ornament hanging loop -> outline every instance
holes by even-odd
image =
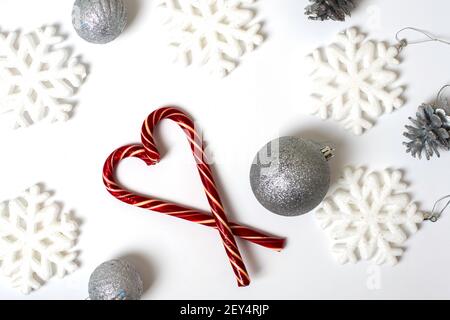
[[[442,94],[446,89],[450,87],[450,84],[446,84],[448,85],[444,85],[440,90],[437,95],[436,100],[436,104],[440,105],[438,104],[440,103],[442,98]]]
[[[407,45],[426,43],[429,42],[439,42],[448,45],[450,45],[450,41],[445,40],[437,37],[431,33],[427,31],[412,27],[405,27],[397,32],[395,37],[398,42],[397,47],[400,53]],[[422,40],[409,41],[408,39],[400,37],[400,33],[405,32],[403,31],[409,30],[414,31],[423,35],[427,38]]]
[[[433,223],[438,221],[442,214],[450,205],[450,195],[446,195],[448,196],[445,196],[436,201],[433,207],[431,214],[427,214],[424,216],[424,220],[433,222]],[[437,211],[437,208],[440,203],[445,200],[447,200],[446,204],[445,205],[441,210]]]

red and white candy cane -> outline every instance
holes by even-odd
[[[148,116],[143,125],[141,136],[142,144],[136,144],[124,146],[113,152],[106,160],[103,171],[103,181],[108,191],[116,198],[126,203],[149,210],[159,212],[217,229],[221,235],[226,252],[229,258],[240,287],[249,285],[250,281],[247,271],[234,238],[233,234],[251,242],[279,251],[284,247],[285,239],[269,236],[262,233],[234,223],[229,223],[224,211],[219,194],[215,185],[211,170],[208,164],[201,139],[195,130],[192,120],[181,111],[175,108],[167,107],[156,110]],[[156,199],[135,194],[121,187],[115,178],[114,171],[121,160],[126,158],[133,157],[141,159],[148,165],[153,165],[160,161],[160,155],[154,142],[153,131],[156,125],[162,120],[167,118],[174,121],[183,129],[188,139],[197,164],[198,169],[211,210],[213,216],[199,211]]]

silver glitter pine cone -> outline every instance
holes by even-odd
[[[307,6],[305,10],[305,14],[312,20],[319,20],[323,21],[326,20],[345,21],[346,15],[351,15],[351,10],[355,8],[354,0],[310,0],[311,4]]]
[[[80,37],[89,42],[97,44],[104,44],[112,41],[118,37],[123,31],[127,24],[127,10],[125,5],[122,0],[76,0],[72,12],[72,22],[75,29]]]
[[[422,104],[417,111],[416,115],[416,119],[409,117],[409,119],[413,124],[413,126],[407,125],[404,127],[408,130],[403,135],[410,140],[403,143],[406,147],[406,152],[411,154],[414,157],[422,158],[422,154],[424,154],[428,161],[436,154],[437,158],[441,156],[439,149],[446,150],[446,151],[450,150],[450,117],[445,110],[429,104]]]
[[[88,289],[89,291],[89,298],[92,300],[139,300],[143,293],[143,282],[140,275],[130,263],[124,260],[110,260],[99,265],[90,276]]]
[[[256,156],[250,170],[250,184],[256,198],[265,208],[274,213],[284,216],[297,216],[310,212],[322,202],[328,191],[330,183],[330,169],[327,161],[332,155],[332,148],[324,147],[314,142],[294,137],[281,137],[270,142],[261,149]]]
[[[411,153],[412,156],[421,159],[423,153],[428,160],[435,155],[440,158],[439,148],[446,151],[450,150],[450,118],[444,109],[436,108],[432,105],[426,104],[422,104],[418,109],[416,115],[416,119],[409,117],[409,119],[413,124],[413,126],[407,125],[404,127],[408,130],[403,135],[410,140],[403,143],[407,149],[407,153]]]

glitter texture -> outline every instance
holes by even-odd
[[[326,159],[321,150],[321,146],[313,142],[294,137],[281,137],[270,142],[260,150],[256,156],[250,171],[250,181],[252,189],[258,201],[267,209],[277,214],[285,216],[296,216],[304,214],[312,210],[322,202],[329,188],[330,180],[330,170]]]
[[[104,44],[112,41],[118,37],[123,31],[127,24],[127,10],[122,0],[76,0],[73,7],[72,18],[73,26],[80,37],[89,42],[99,44]]]
[[[126,261],[122,260],[112,260],[103,263],[94,270],[89,280],[89,296],[91,300],[139,300],[143,293],[143,283],[139,274],[133,266]]]

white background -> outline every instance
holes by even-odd
[[[337,155],[331,162],[334,182],[345,165],[361,165],[372,169],[401,168],[411,186],[411,194],[424,210],[430,210],[435,200],[450,192],[449,153],[429,162],[415,160],[404,152],[402,134],[404,125],[420,103],[432,101],[441,86],[450,82],[450,47],[440,44],[427,44],[408,47],[401,55],[403,62],[398,69],[401,76],[399,83],[405,85],[407,102],[401,110],[382,117],[374,128],[362,137],[354,136],[332,121],[323,122],[314,116],[305,115],[309,83],[302,58],[313,49],[331,42],[336,33],[350,26],[358,26],[371,38],[394,42],[395,32],[405,26],[417,26],[450,39],[448,16],[450,4],[447,0],[363,0],[347,22],[310,22],[302,15],[306,0],[259,0],[257,18],[263,21],[267,40],[258,50],[247,55],[235,72],[225,79],[214,79],[195,68],[184,68],[169,62],[152,10],[152,0],[127,0],[130,10],[130,25],[121,37],[108,45],[92,45],[81,40],[72,29],[71,20],[72,0],[0,0],[0,28],[3,32],[19,29],[26,31],[45,24],[57,24],[68,37],[67,45],[89,65],[89,77],[77,96],[78,106],[70,122],[48,126],[41,125],[14,131],[2,127],[0,142],[0,199],[10,199],[34,183],[43,183],[68,210],[72,210],[81,221],[81,233],[77,247],[80,252],[80,269],[62,280],[56,278],[30,296],[23,296],[10,287],[4,278],[0,278],[0,299],[85,299],[90,272],[101,262],[118,257],[128,257],[136,264],[144,279],[146,288],[145,299],[295,299],[338,298],[349,299],[450,298],[449,216],[444,216],[437,224],[425,223],[418,233],[407,241],[405,254],[397,266],[374,269],[364,262],[353,265],[340,266],[333,260],[327,239],[312,214],[294,218],[283,218],[267,212],[254,198],[248,180],[249,169],[254,155],[261,146],[280,135],[295,135],[334,143]],[[250,244],[239,243],[252,279],[251,287],[238,288],[217,233],[206,228],[132,207],[119,202],[105,191],[101,178],[103,162],[114,149],[124,144],[139,141],[140,127],[145,117],[155,108],[174,103],[189,112],[204,132],[209,151],[216,159],[214,167],[229,215],[234,220],[288,238],[288,245],[281,254]],[[158,140],[164,152],[164,159],[157,167],[147,168],[137,160],[127,160],[120,169],[119,175],[125,186],[207,211],[208,207],[183,133],[171,122],[163,122],[158,131]],[[381,280],[379,289],[373,290],[367,284],[369,278],[378,272]]]

